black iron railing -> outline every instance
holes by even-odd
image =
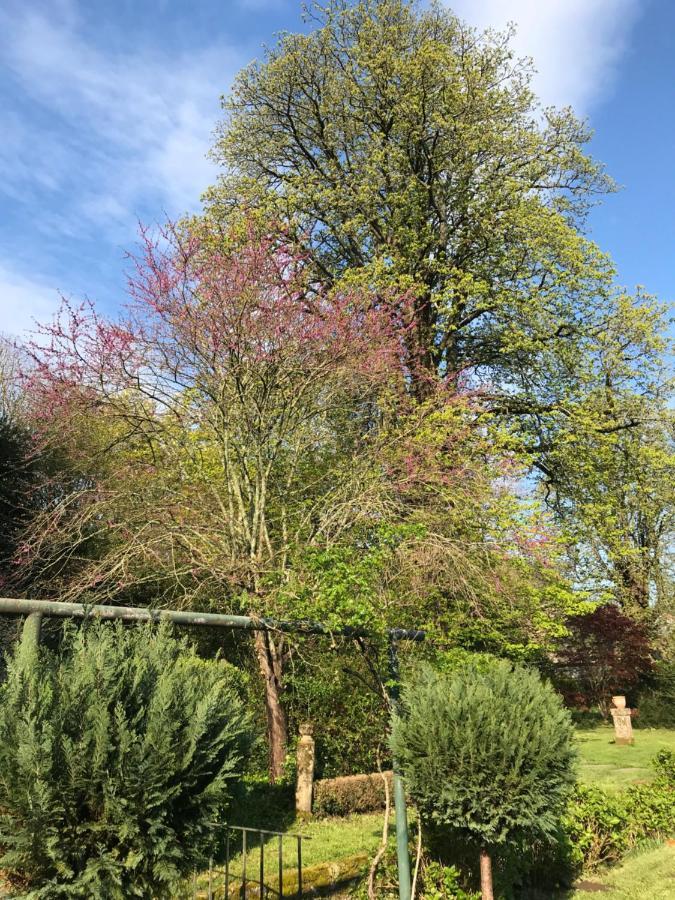
[[[231,897],[241,898],[266,897],[302,897],[303,887],[303,841],[311,839],[306,836],[263,829],[213,823],[213,827],[223,830],[224,852],[224,862],[217,865],[211,859],[207,870],[199,875],[195,871],[192,889],[193,898],[207,898],[211,900],[222,897],[227,900]],[[295,866],[289,868],[284,866],[284,848],[288,854],[289,845],[294,858]],[[269,849],[276,839],[276,853],[272,850],[275,860],[274,871],[270,871]],[[287,881],[289,891],[284,892],[284,873],[288,874]],[[294,870],[297,876],[297,885],[291,884]]]

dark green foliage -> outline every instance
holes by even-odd
[[[639,695],[638,704],[639,713],[636,723],[639,727],[652,727],[675,728],[675,662],[664,660],[657,663],[650,679],[649,686]]]
[[[467,875],[459,866],[452,864],[445,864],[429,857],[423,852],[415,896],[421,900],[479,900],[480,894],[470,890],[467,884]],[[378,868],[375,885],[377,900],[399,900],[396,849],[391,843]],[[367,900],[368,895],[365,878],[351,895],[357,900]],[[416,852],[411,844],[411,853]]]
[[[271,783],[267,774],[260,776],[251,775],[245,776],[234,792],[229,817],[232,824],[250,827],[282,831],[288,828],[295,820],[295,783],[286,779]]]
[[[602,866],[619,862],[623,857],[646,841],[661,841],[675,835],[675,753],[663,751],[652,761],[658,777],[652,784],[631,786],[627,791],[612,793],[598,787],[577,786],[559,819],[552,841],[527,838],[496,848],[493,859],[495,868],[496,895],[504,900],[522,900],[526,897],[546,897],[570,887],[577,878]],[[461,834],[428,826],[424,832],[424,847],[432,858],[445,864],[438,867],[442,871],[454,866],[461,874],[460,883],[466,887],[477,884],[478,876],[474,845]]]
[[[657,781],[668,786],[675,790],[675,751],[663,749],[656,756],[653,761],[653,765],[656,771]]]
[[[480,894],[465,891],[462,885],[461,873],[456,866],[445,866],[435,861],[428,861],[422,871],[422,900],[477,900]]]
[[[332,652],[323,641],[308,646],[306,641],[286,679],[286,694],[291,734],[297,734],[299,724],[308,721],[313,724],[316,744],[316,778],[326,778],[378,771],[378,749],[382,767],[387,768],[391,766],[386,737],[389,720],[389,711],[383,697],[381,686],[372,671],[382,674],[387,672],[387,660],[375,654],[366,658],[362,652],[347,646]]]
[[[658,775],[654,783],[634,786],[624,792],[612,794],[595,787],[578,786],[563,819],[564,838],[569,860],[574,871],[591,870],[602,864],[616,862],[641,842],[650,839],[663,840],[675,834],[675,757],[671,751],[662,751],[653,762]]]
[[[620,794],[609,793],[598,787],[578,785],[563,819],[563,845],[568,854],[571,867],[576,870],[592,869],[602,863],[614,862],[621,858],[629,848],[628,835],[628,813],[625,800]]]
[[[557,694],[532,671],[499,660],[483,668],[466,667],[453,675],[441,675],[427,668],[404,688],[405,714],[394,723],[392,743],[406,778],[408,789],[425,821],[489,847],[512,842],[524,836],[545,838],[554,834],[560,813],[573,786],[573,729]]]
[[[600,866],[619,862],[624,856],[646,841],[661,841],[675,835],[675,755],[670,751],[661,751],[653,762],[657,775],[654,783],[632,786],[623,792],[611,793],[597,787],[577,786],[561,819],[554,845],[537,845],[509,853],[500,863],[504,896],[519,898],[527,895],[528,889],[545,891],[555,885],[570,886],[580,874],[592,871]]]
[[[27,514],[28,492],[34,478],[35,461],[31,459],[29,450],[30,440],[27,430],[9,419],[0,408],[0,586],[7,581],[9,560],[16,549],[17,538]]]
[[[94,623],[79,629],[67,627],[59,652],[36,647],[24,638],[8,663],[8,675],[0,691],[0,823],[1,867],[26,885],[23,896],[37,898],[76,897],[88,898],[171,897],[177,880],[205,859],[212,835],[208,823],[223,818],[246,749],[248,725],[231,667],[222,661],[202,661],[185,641],[174,640],[167,628]]]

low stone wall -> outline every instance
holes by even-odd
[[[377,811],[385,808],[385,794],[384,781],[381,774],[373,773],[318,780],[314,783],[313,798],[313,814],[327,816],[332,815],[341,816],[350,814]],[[392,771],[383,773],[387,781],[391,798],[393,777]]]

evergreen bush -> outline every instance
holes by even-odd
[[[178,881],[208,856],[213,830],[208,823],[223,819],[248,743],[248,724],[232,667],[222,661],[202,661],[186,641],[173,638],[168,627],[92,623],[79,628],[67,626],[58,652],[39,647],[24,637],[8,662],[7,678],[0,690],[0,865],[21,886],[21,896],[35,898],[87,898],[172,897]]]
[[[483,896],[492,897],[491,857],[498,848],[524,840],[553,839],[563,809],[574,784],[573,728],[558,695],[534,672],[498,659],[480,667],[469,665],[447,676],[429,668],[420,670],[403,690],[403,714],[393,723],[392,746],[404,774],[408,790],[426,823],[470,843],[480,850]]]

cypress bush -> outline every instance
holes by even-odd
[[[248,723],[236,682],[236,671],[223,661],[202,661],[186,641],[174,639],[168,627],[91,623],[79,629],[67,626],[58,652],[39,647],[24,638],[8,660],[7,677],[0,690],[0,865],[21,888],[21,896],[35,898],[87,898],[172,897],[178,881],[208,856],[212,839],[211,823],[223,818],[248,745]]]
[[[480,853],[482,896],[492,897],[491,859],[495,851],[527,841],[554,838],[561,814],[574,784],[573,727],[559,697],[536,673],[499,659],[480,666],[469,665],[454,673],[442,674],[424,668],[404,687],[402,715],[395,719],[391,745],[404,775],[408,791],[418,807],[424,822],[455,840],[468,841]]]

